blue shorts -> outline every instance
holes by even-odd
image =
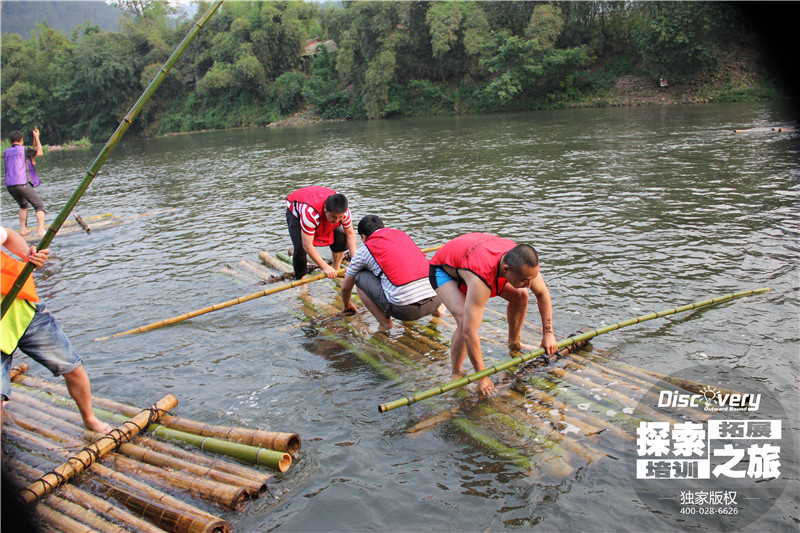
[[[448,274],[442,266],[434,265],[429,265],[429,280],[432,287],[435,290],[443,285],[448,282],[457,280]]]
[[[18,344],[17,349],[41,364],[51,371],[54,376],[58,376],[72,372],[82,364],[82,359],[75,351],[66,335],[57,322],[54,316],[47,310],[44,303],[38,303],[34,316]],[[2,399],[7,400],[10,394],[10,372],[12,365],[13,354],[2,353],[2,374],[0,386],[0,392]]]

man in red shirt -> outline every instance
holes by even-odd
[[[463,378],[462,365],[467,354],[476,372],[485,370],[478,330],[482,322],[484,309],[490,297],[499,296],[508,301],[507,309],[509,350],[532,351],[521,343],[520,334],[527,312],[529,289],[534,293],[542,321],[543,334],[540,346],[544,347],[548,355],[557,349],[552,322],[552,306],[549,291],[541,275],[538,255],[533,247],[524,244],[518,245],[512,240],[481,233],[469,233],[453,239],[441,247],[430,261],[430,283],[456,321],[457,327],[451,342],[451,358],[453,379]],[[496,394],[496,388],[487,376],[477,382],[482,393],[488,396]]]
[[[351,258],[356,254],[357,243],[347,199],[344,195],[323,187],[311,186],[299,189],[288,196],[286,201],[287,207],[286,217],[290,235],[294,246],[293,265],[296,279],[302,278],[307,272],[307,255],[322,269],[328,278],[335,278],[344,257],[344,252],[349,250]],[[329,246],[333,256],[332,265],[327,264],[315,247]]]

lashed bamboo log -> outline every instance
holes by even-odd
[[[250,497],[257,497],[266,490],[266,483],[254,481],[174,457],[131,443],[120,443],[119,452],[127,456],[151,465],[167,468],[197,476],[202,480],[208,479],[221,483],[242,488]],[[28,406],[31,410],[25,410],[24,414],[51,427],[61,430],[71,435],[82,431],[80,415],[75,412],[48,405],[27,394],[20,394],[18,400]],[[229,500],[223,503],[230,506]],[[214,499],[210,495],[208,499]]]
[[[144,477],[163,487],[173,487],[187,492],[194,497],[201,498],[235,511],[243,502],[246,496],[244,488],[223,483],[174,470],[167,471],[156,466],[133,460],[118,454],[109,454],[108,459],[109,464],[119,471],[128,474],[133,474]]]
[[[157,489],[99,463],[95,463],[90,466],[91,470],[107,480],[95,480],[108,490],[113,490],[115,494],[128,494],[125,500],[117,498],[127,507],[161,527],[174,531],[175,516],[185,532],[230,531],[230,524],[216,517],[168,495]],[[37,425],[27,423],[14,415],[13,420],[18,427],[25,429],[7,428],[4,433],[9,433],[16,438],[31,443],[60,455],[67,455],[66,451],[51,439],[56,439],[62,443],[76,442],[74,438],[57,431],[45,429]],[[148,513],[142,514],[142,508]],[[131,506],[132,501],[135,505]]]
[[[103,499],[70,484],[66,484],[60,488],[66,498],[87,509],[94,510],[100,514],[116,521],[140,533],[164,533],[164,530],[137,516]],[[6,457],[4,459],[12,469],[31,481],[44,475],[44,472],[19,460]]]
[[[512,434],[517,435],[517,445],[528,447],[535,438],[541,446],[546,446],[550,453],[539,462],[539,466],[556,477],[563,477],[574,470],[565,460],[569,449],[573,450],[591,461],[600,457],[599,452],[594,451],[552,428],[545,428],[544,422],[530,419],[520,422],[511,415],[519,415],[519,406],[501,402],[483,403],[472,402],[470,406],[473,413],[470,418],[479,418],[505,439],[513,439]],[[377,337],[362,334],[348,321],[341,318],[337,324],[352,334],[363,338],[368,344],[372,344],[379,350],[390,355],[403,364],[404,368],[415,369],[423,373],[427,372],[429,368],[420,364],[420,360],[428,359],[421,354],[385,335]],[[489,433],[489,429],[485,427],[479,431],[475,429],[475,425],[462,421],[455,424],[459,429],[493,450],[501,457],[510,458],[518,465],[528,468],[533,468],[533,461],[521,461],[519,457],[526,457],[526,453],[500,441]],[[328,314],[337,308],[304,294],[302,298],[309,311],[316,314],[321,310]],[[453,418],[462,411],[463,405],[448,411],[447,421]],[[435,344],[439,352],[445,352],[445,347],[440,344]],[[519,442],[519,437],[525,439],[526,443]],[[531,422],[535,425],[535,429],[531,427]]]
[[[283,263],[274,258],[272,255],[265,251],[261,251],[258,255],[262,262],[268,266],[282,273],[287,273],[292,272],[292,269],[288,267]]]
[[[99,531],[105,533],[126,533],[127,530],[98,516],[95,512],[63,498],[50,494],[48,494],[39,505],[43,504],[48,507],[53,509],[74,520],[77,524],[81,524],[84,530],[93,531]]]
[[[236,463],[232,463],[224,460],[194,453],[174,445],[143,436],[138,436],[133,440],[136,444],[173,457],[178,458],[211,468],[262,484],[266,484],[273,476],[272,474],[255,470]]]
[[[257,283],[260,279],[252,276],[246,273],[227,267],[223,267],[216,270],[219,272],[246,283],[249,284],[253,284]],[[105,338],[98,338],[97,340],[105,340]]]
[[[28,366],[24,363],[20,363],[22,364],[17,365],[11,369],[9,374],[12,381],[18,376],[27,372]]]
[[[257,277],[263,281],[270,281],[275,278],[274,274],[269,271],[265,268],[247,260],[240,260],[237,264],[238,267],[244,271],[249,272]]]
[[[655,313],[643,315],[594,330],[575,337],[571,337],[562,341],[557,344],[559,349],[584,339],[588,340],[598,335],[657,318],[712,305],[728,301],[735,298],[768,292],[770,288],[766,287],[757,289],[741,291],[701,301],[675,308],[668,309]],[[471,374],[463,378],[446,383],[419,393],[415,395],[379,405],[379,412],[383,412],[429,398],[469,384],[483,378],[544,354],[544,347],[512,359],[504,363],[492,366],[482,371]]]
[[[68,516],[63,513],[43,504],[37,505],[37,512],[43,521],[57,531],[64,533],[100,533],[95,530],[87,526]]]
[[[171,69],[202,27],[222,4],[222,0],[216,0],[207,10],[194,25],[165,63],[124,118],[98,155],[78,187],[47,230],[36,249],[40,250],[47,248],[61,226],[66,220],[102,166],[122,137]],[[33,263],[26,263],[25,267],[20,273],[0,305],[0,317],[5,315],[34,268]]]
[[[163,436],[170,439],[194,445],[208,451],[228,456],[243,461],[266,466],[285,472],[291,465],[291,455],[285,452],[273,450],[237,442],[231,442],[218,438],[199,435],[163,426],[159,420],[158,424],[149,424],[146,429],[155,436]],[[36,389],[42,389],[58,393],[61,386],[26,376],[15,386],[28,386],[30,394],[37,394]],[[114,421],[120,421],[124,416],[93,406],[94,413],[102,418]],[[69,400],[62,396],[56,400],[68,404]],[[287,447],[291,447],[293,440],[289,438]],[[97,403],[103,403],[104,399],[99,399]]]
[[[159,416],[177,405],[177,397],[168,394],[149,409],[144,411],[121,426],[114,429],[111,433],[86,447],[75,456],[67,460],[64,464],[21,491],[20,496],[26,504],[30,504],[53,489],[90,466],[99,458],[103,457],[116,447],[118,443],[126,441],[136,434],[151,420],[157,420]]]
[[[231,532],[230,523],[190,505],[142,482],[114,470],[99,463],[94,463],[89,468],[102,479],[93,479],[102,486],[108,495],[112,495],[121,503],[131,510],[162,528],[177,533],[192,533]],[[61,445],[56,445],[53,441],[29,431],[7,426],[2,434],[5,439],[10,436],[21,442],[28,442],[61,456],[67,456],[66,452]]]
[[[165,414],[160,419],[160,424],[169,428],[198,435],[212,437],[277,451],[282,451],[290,454],[294,458],[298,458],[301,447],[301,439],[297,433],[261,430],[210,424],[181,417]],[[108,410],[115,411],[127,416],[131,416],[140,411],[138,408],[98,396],[93,396],[93,403]],[[57,393],[63,396],[68,393],[65,386],[37,379],[33,378],[22,382]]]

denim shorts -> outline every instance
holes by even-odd
[[[82,359],[74,350],[68,338],[57,322],[54,316],[47,310],[44,303],[38,303],[36,307],[34,317],[18,344],[17,349],[44,366],[55,376],[59,376],[72,372],[82,364]],[[12,365],[13,354],[2,353],[2,381],[0,385],[0,389],[3,399],[8,399],[10,394],[10,372]]]

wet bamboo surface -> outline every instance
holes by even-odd
[[[492,398],[481,397],[476,389],[455,391],[449,396],[429,399],[425,406],[409,407],[409,437],[416,437],[427,431],[455,427],[499,459],[529,471],[534,476],[562,479],[608,456],[615,456],[634,439],[640,421],[664,421],[703,420],[704,412],[694,410],[668,413],[655,409],[657,398],[651,390],[659,380],[660,375],[619,362],[586,348],[568,355],[528,361],[515,371],[493,377],[500,394]],[[325,283],[331,289],[328,296],[317,296],[325,291],[316,290],[313,297],[306,290],[298,296],[296,313],[310,328],[358,357],[382,376],[395,382],[403,393],[424,388],[449,376],[449,344],[455,324],[451,316],[429,317],[413,322],[395,321],[391,334],[374,332],[376,323],[362,305],[358,315],[349,318],[338,313],[342,310],[338,281]],[[488,309],[479,332],[487,365],[508,356],[506,322],[503,313]],[[522,343],[538,346],[542,329],[532,323],[533,314],[526,323],[522,336]]]
[[[100,442],[108,438],[86,430],[74,404],[63,385],[25,375],[27,368],[24,364],[12,369],[12,400],[5,403],[3,432],[3,474],[19,486],[20,503],[28,502],[37,524],[44,530],[61,531],[226,532],[231,531],[230,523],[216,515],[214,508],[230,511],[240,510],[247,500],[261,497],[268,489],[273,474],[229,460],[196,448],[181,446],[140,434],[154,426],[172,432],[197,431],[193,436],[203,441],[220,441],[203,433],[231,439],[228,444],[282,455],[291,462],[290,454],[256,447],[250,444],[281,443],[299,456],[300,440],[296,434],[211,425],[165,414],[171,403],[161,404],[160,423],[168,423],[178,429],[165,428],[155,422],[152,416],[136,420],[138,434],[124,442],[118,442],[109,449],[75,461],[90,442]],[[139,413],[140,409],[108,399],[94,397],[95,413],[109,422]],[[75,471],[68,480],[64,472],[54,475],[66,466]],[[35,498],[27,495],[36,491]]]

